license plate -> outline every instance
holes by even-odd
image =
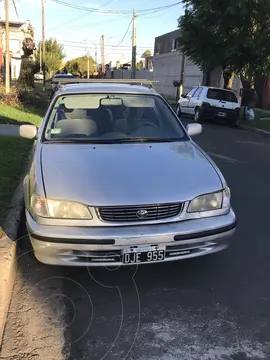
[[[134,264],[147,263],[159,261],[163,261],[165,258],[165,247],[156,246],[152,246],[150,247],[142,247],[127,248],[123,250],[123,263],[126,264]]]
[[[218,116],[222,117],[226,117],[227,116],[226,112],[218,112]]]

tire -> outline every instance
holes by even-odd
[[[179,118],[180,118],[182,114],[181,111],[180,105],[178,104],[176,108],[176,114],[178,117]]]
[[[203,120],[202,115],[200,111],[200,109],[198,106],[195,110],[194,118],[194,122],[201,123]]]

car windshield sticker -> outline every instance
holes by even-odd
[[[53,134],[60,134],[61,133],[61,129],[59,128],[53,128],[55,129],[51,129],[50,133]]]

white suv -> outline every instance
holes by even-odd
[[[176,112],[179,117],[183,114],[185,114],[193,116],[195,122],[202,122],[205,118],[216,119],[221,119],[225,120],[232,126],[237,127],[239,120],[239,112],[240,106],[237,99],[236,95],[233,91],[219,88],[210,87],[202,86],[194,88],[186,94],[187,95],[182,94],[178,102]]]

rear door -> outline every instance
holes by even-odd
[[[207,100],[210,104],[210,105],[214,107],[228,109],[232,110],[238,107],[238,102],[235,94],[231,91],[223,89],[215,88],[209,88],[207,92]]]

